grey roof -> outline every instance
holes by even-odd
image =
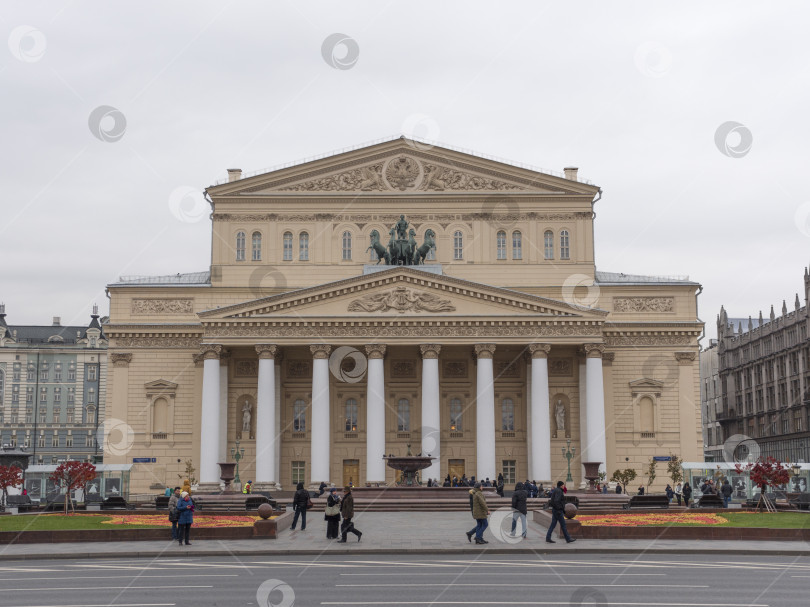
[[[748,326],[749,318],[747,317],[745,318],[728,318],[728,322],[732,324],[735,329],[741,324],[742,324],[744,331],[748,331]],[[760,326],[760,322],[758,317],[751,317],[750,319],[752,323],[752,328],[755,329]],[[764,324],[769,321],[762,320]]]
[[[82,326],[15,326],[13,325],[9,327],[12,335],[16,329],[16,341],[19,345],[25,343],[30,344],[59,346],[60,345],[73,345],[85,335],[86,327]]]
[[[111,284],[109,286],[200,286],[210,286],[210,271],[201,271],[203,272],[179,273],[171,275],[151,276],[120,276],[119,281]]]
[[[611,272],[595,271],[595,282],[602,285],[611,284],[637,284],[642,285],[665,284],[673,284],[692,285],[699,286],[699,283],[689,280],[689,276],[653,276],[629,274]]]

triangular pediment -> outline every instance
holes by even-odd
[[[630,381],[629,384],[632,393],[662,393],[664,382],[648,378],[642,378],[636,380]]]
[[[179,384],[163,379],[159,379],[157,380],[151,381],[144,384],[147,394],[152,394],[165,393],[172,394],[176,392]]]
[[[202,322],[253,320],[264,318],[283,319],[305,319],[322,318],[331,321],[342,318],[352,319],[373,317],[388,318],[408,317],[413,318],[450,317],[485,318],[544,318],[550,321],[587,320],[600,324],[608,313],[602,310],[577,307],[564,302],[404,267],[398,267],[375,273],[325,284],[199,313]]]
[[[583,194],[592,195],[599,190],[596,186],[549,173],[517,166],[437,146],[428,145],[403,137],[293,166],[267,172],[207,188],[211,196],[252,196],[288,194],[308,194],[324,192],[368,193],[377,195],[416,194],[421,192],[448,193],[464,192],[484,194],[498,192],[520,194]]]

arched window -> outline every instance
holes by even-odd
[[[397,432],[410,432],[410,404],[408,399],[403,398],[398,400],[397,413]]]
[[[252,235],[252,261],[261,261],[261,241],[262,237],[260,232],[254,232]]]
[[[306,402],[302,399],[295,399],[293,407],[293,432],[306,432]]]
[[[86,423],[89,424],[94,424],[95,422],[95,407],[89,405],[86,409]]]
[[[463,260],[463,235],[461,231],[455,231],[453,239],[454,247],[454,260]]]
[[[463,412],[461,400],[457,398],[450,399],[450,431],[463,431]]]
[[[514,431],[515,428],[514,423],[515,412],[514,403],[511,398],[504,398],[502,401],[502,431]]]
[[[436,245],[434,244],[430,249],[427,254],[426,259],[426,260],[431,261],[435,261],[436,257]],[[426,231],[425,238],[426,239],[427,237],[427,233]],[[434,243],[435,243],[435,237],[434,239]]]
[[[560,233],[560,259],[570,259],[570,247],[569,232],[566,230],[562,230]]]
[[[514,231],[512,234],[512,259],[517,260],[522,260],[522,235],[520,231]]]
[[[166,399],[161,397],[155,400],[153,406],[153,422],[152,433],[168,433],[168,403]]]
[[[241,231],[236,234],[236,261],[245,261],[246,245],[246,236],[245,232]]]
[[[342,259],[345,261],[350,261],[352,258],[352,235],[350,231],[344,231],[342,237]]]
[[[497,260],[503,260],[507,259],[506,250],[506,231],[498,231],[496,237],[496,256]]]
[[[299,261],[305,261],[309,260],[309,237],[307,232],[301,232],[299,236]]]
[[[544,259],[553,259],[554,257],[553,253],[554,249],[554,240],[553,231],[548,230],[544,232]]]
[[[639,401],[639,412],[640,432],[654,432],[654,405],[652,399],[646,396]]]
[[[283,235],[283,261],[292,261],[293,257],[293,236],[291,232],[285,232]]]
[[[345,401],[345,432],[356,432],[358,427],[357,425],[358,409],[357,400],[350,398]]]

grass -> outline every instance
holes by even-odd
[[[132,525],[118,525],[112,526],[102,522],[113,519],[115,515],[93,516],[70,515],[66,517],[57,513],[50,513],[46,514],[39,514],[8,516],[0,516],[0,531],[84,530],[107,529],[155,529],[162,528],[162,526]]]
[[[794,512],[766,513],[732,512],[703,513],[699,511],[693,512],[661,513],[596,515],[583,514],[581,518],[584,525],[593,526],[605,526],[628,527],[636,526],[655,527],[722,527],[745,528],[794,529],[810,529],[810,513]]]
[[[810,514],[804,513],[789,512],[785,513],[750,513],[739,512],[735,513],[722,513],[720,516],[727,519],[728,523],[723,523],[710,526],[727,527],[754,528],[773,528],[810,529]],[[708,526],[699,524],[681,523],[672,526]]]

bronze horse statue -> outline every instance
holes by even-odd
[[[373,230],[370,234],[371,244],[365,251],[374,250],[378,258],[377,265],[384,260],[386,265],[391,265],[391,257],[385,246],[380,243],[380,236],[378,230]]]
[[[432,229],[428,229],[425,234],[425,238],[422,245],[413,251],[413,257],[412,261],[413,265],[423,264],[430,251],[435,245],[435,234]]]

